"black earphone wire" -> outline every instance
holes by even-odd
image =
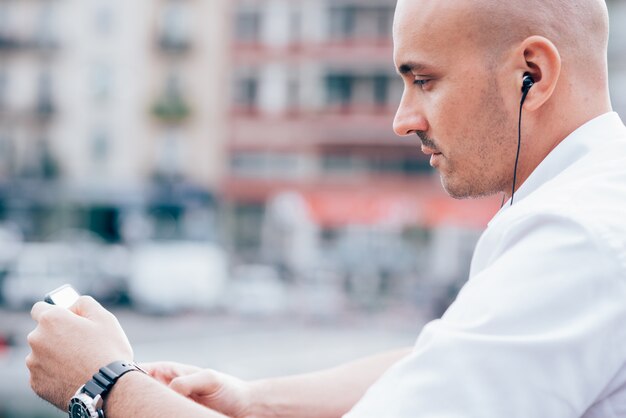
[[[518,143],[515,164],[514,169],[512,190],[511,197],[511,201],[510,205],[512,206],[514,202],[514,196],[516,187],[517,179],[517,174],[520,154],[521,148],[521,133],[522,117],[523,105],[530,90],[532,83],[529,87],[524,89],[520,104],[519,116],[518,127]],[[504,205],[504,202],[501,204]]]

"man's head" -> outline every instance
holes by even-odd
[[[394,25],[394,61],[405,82],[405,90],[394,124],[394,129],[398,135],[417,134],[422,140],[424,152],[432,153],[431,163],[440,171],[444,187],[454,198],[474,197],[510,191],[517,141],[517,123],[523,75],[528,72],[536,81],[525,103],[525,130],[520,167],[520,184],[554,147],[571,132],[590,119],[609,110],[606,53],[608,38],[608,14],[603,0],[398,0]]]

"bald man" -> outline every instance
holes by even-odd
[[[90,396],[101,394],[92,410],[103,406],[108,418],[137,417],[319,417],[379,418],[446,417],[497,418],[625,417],[626,405],[626,128],[610,106],[607,77],[608,18],[605,3],[599,0],[399,0],[394,23],[395,64],[406,85],[393,127],[399,135],[418,135],[448,194],[458,198],[503,194],[503,205],[476,246],[469,281],[443,317],[425,326],[414,347],[367,358],[326,371],[299,376],[247,382],[214,371],[173,363],[148,364],[144,374],[132,364],[133,351],[114,317],[89,298],[82,298],[69,311],[39,302],[31,312],[38,325],[28,338],[33,351],[27,359],[33,390],[60,408],[66,408],[73,394],[74,417],[81,416],[79,401],[89,403]]]

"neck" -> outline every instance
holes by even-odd
[[[556,106],[551,106],[553,111],[536,112],[532,114],[523,114],[521,127],[522,143],[516,180],[515,191],[517,191],[544,159],[565,139],[576,130],[591,120],[612,110],[607,94],[606,99],[600,100],[596,97],[592,100],[569,101],[572,103],[585,103],[585,106],[575,107],[558,107],[566,110],[558,111]],[[504,192],[505,201],[511,198],[512,182]]]

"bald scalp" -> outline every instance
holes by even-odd
[[[459,4],[466,8],[469,23],[477,25],[476,29],[477,38],[495,57],[509,48],[534,35],[542,36],[552,41],[561,54],[563,60],[589,66],[598,63],[605,64],[609,32],[609,22],[607,6],[604,0],[462,0],[457,0]]]
[[[413,24],[411,16],[423,17],[420,24],[438,28],[437,22],[447,21],[451,25],[445,29],[463,33],[494,58],[508,49],[517,45],[529,37],[535,35],[545,37],[556,46],[564,61],[588,66],[599,62],[606,67],[606,59],[609,31],[609,18],[605,0],[418,0],[398,0],[394,25],[394,38],[397,38],[398,30],[406,31]],[[598,67],[593,65],[593,70],[597,72]]]

